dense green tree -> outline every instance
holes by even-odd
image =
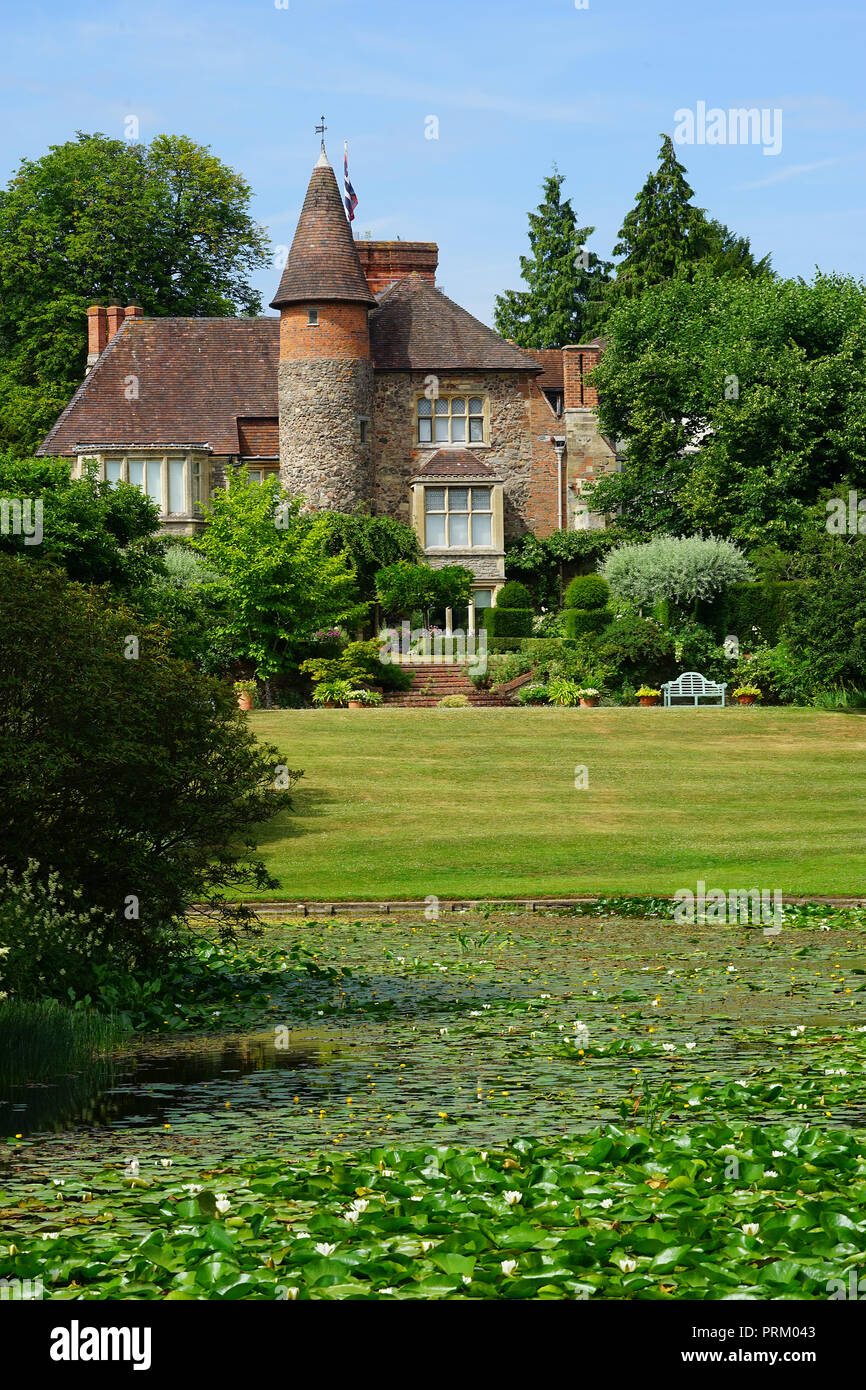
[[[42,536],[37,544],[26,543],[23,533],[16,534],[10,527],[0,531],[0,550],[34,561],[48,561],[64,568],[72,579],[94,584],[109,583],[112,587],[128,592],[149,583],[161,569],[163,543],[159,538],[158,508],[141,490],[128,484],[113,485],[96,479],[94,469],[73,480],[70,465],[63,459],[19,459],[0,455],[0,500],[30,502],[30,516],[35,520],[34,506],[38,501]]]
[[[171,655],[164,630],[143,625],[139,615],[105,590],[73,584],[60,569],[0,554],[0,773],[0,862],[20,875],[35,860],[43,877],[55,872],[67,896],[80,888],[82,908],[101,910],[113,925],[111,937],[124,965],[134,966],[174,948],[185,911],[197,901],[219,908],[226,887],[268,883],[268,875],[243,846],[243,835],[287,804],[287,792],[299,774],[276,771],[284,762],[277,750],[258,743],[226,689]]]
[[[367,602],[376,602],[376,575],[380,570],[401,560],[416,563],[424,557],[416,534],[412,527],[389,516],[373,516],[363,510],[350,513],[322,512],[324,552],[331,555],[348,555],[356,574],[360,598]]]
[[[401,560],[380,570],[376,576],[377,597],[385,614],[392,618],[406,618],[414,612],[422,612],[428,615],[435,610],[441,611],[448,607],[459,608],[468,604],[473,576],[465,567],[455,565],[434,569],[426,564],[415,564]]]
[[[592,491],[592,508],[615,517],[622,538],[641,539],[663,531],[681,535],[703,530],[754,546],[798,549],[803,532],[815,524],[810,510],[823,495],[866,485],[866,286],[852,279],[818,274],[812,283],[770,277],[715,276],[706,266],[690,281],[678,277],[618,306],[609,323],[609,346],[594,374],[599,391],[601,429],[624,442],[623,469],[600,480]]]
[[[226,603],[215,623],[213,636],[254,668],[269,699],[271,678],[296,668],[302,655],[306,655],[313,632],[362,619],[368,606],[358,599],[356,574],[345,553],[327,554],[330,531],[326,513],[302,513],[300,499],[290,497],[275,478],[258,485],[239,473],[231,475],[227,489],[218,489],[207,508],[208,526],[193,543],[226,581]]]
[[[676,157],[671,136],[663,135],[657,170],[651,172],[624,220],[614,252],[620,259],[607,295],[608,305],[615,305],[626,299],[639,297],[647,288],[679,276],[692,276],[702,264],[718,275],[733,272],[755,275],[769,273],[769,257],[755,261],[748,238],[738,237],[718,221],[708,219],[705,212],[691,203],[694,193],[687,180],[685,167]]]
[[[267,260],[267,236],[248,214],[251,192],[244,180],[204,147],[183,136],[158,135],[149,146],[80,132],[75,140],[53,147],[38,160],[25,160],[0,196],[0,447],[12,447],[17,453],[33,450],[84,376],[86,352],[86,308],[93,303],[140,303],[146,315],[217,316],[259,313],[262,304],[248,277]]]
[[[603,290],[612,266],[586,250],[586,243],[595,230],[592,226],[578,227],[577,217],[569,199],[561,197],[564,176],[555,171],[543,181],[544,199],[535,212],[529,214],[529,238],[531,255],[520,257],[521,275],[528,288],[524,290],[509,290],[495,300],[494,321],[497,331],[524,347],[551,348],[586,341],[596,329]]]

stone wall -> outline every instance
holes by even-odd
[[[603,525],[603,518],[589,512],[586,502],[581,501],[585,485],[616,468],[616,455],[609,442],[601,433],[595,411],[587,408],[566,410],[564,414],[564,431],[567,441],[567,473],[566,504],[568,529],[590,529]]]
[[[504,524],[506,536],[518,535],[533,529],[531,499],[535,461],[531,409],[531,373],[504,372],[437,374],[439,393],[488,396],[490,404],[490,443],[462,445],[493,469],[504,485]],[[423,394],[429,378],[426,372],[382,372],[375,373],[373,431],[373,497],[376,512],[410,523],[410,483],[424,463],[436,452],[436,445],[417,446],[416,437],[415,402],[418,394]]]
[[[369,435],[366,443],[361,443],[360,420],[371,418],[373,398],[373,368],[369,360],[344,358],[331,360],[281,360],[279,367],[280,435],[280,474],[282,483],[291,493],[303,495],[309,508],[349,511],[371,499],[371,448]]]

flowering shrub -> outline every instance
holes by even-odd
[[[105,963],[109,956],[122,954],[112,936],[112,919],[106,911],[83,903],[81,889],[64,890],[56,873],[44,879],[38,877],[38,864],[31,860],[26,870],[20,875],[9,869],[0,869],[0,952],[4,959],[4,979],[8,990],[21,997],[66,996],[70,987],[77,994],[88,993],[93,987],[96,979],[94,968],[97,961]]]

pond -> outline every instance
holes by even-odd
[[[679,926],[654,920],[580,918],[556,913],[496,913],[433,923],[409,916],[385,921],[300,921],[266,929],[265,945],[272,954],[301,947],[310,968],[267,979],[267,991],[244,996],[242,951],[232,994],[237,1004],[212,1010],[208,1029],[183,1032],[185,1004],[165,1021],[174,1031],[141,1037],[119,1056],[37,1086],[16,1088],[0,1097],[4,1171],[95,1164],[187,1159],[214,1164],[261,1152],[309,1156],[327,1148],[428,1140],[484,1145],[528,1133],[555,1136],[646,1113],[663,1100],[671,1119],[704,1122],[722,1115],[769,1121],[794,1111],[831,1127],[862,1123],[866,1114],[861,1018],[862,927],[788,927],[776,938],[737,928]]]

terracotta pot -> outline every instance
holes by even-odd
[[[740,695],[736,697],[740,705],[749,706],[756,704],[757,697],[753,695]]]
[[[348,709],[360,710],[365,708],[365,705],[360,701],[352,700],[348,700]]]
[[[238,695],[238,705],[241,710],[248,711],[253,708],[253,695],[247,691]]]
[[[642,707],[650,707],[658,705],[658,697],[654,696],[639,696],[639,702]]]
[[[597,706],[598,702],[598,697],[580,697],[580,707],[587,708],[593,708]]]

